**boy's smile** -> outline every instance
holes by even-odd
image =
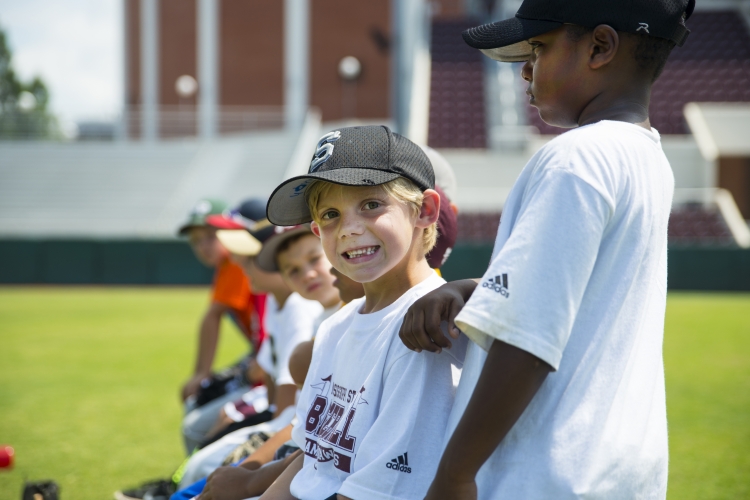
[[[349,250],[345,250],[342,254],[345,258],[351,262],[356,263],[368,261],[380,248],[379,244],[374,246],[370,246],[357,248]]]

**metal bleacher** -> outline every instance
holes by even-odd
[[[297,139],[296,135],[281,130],[240,135],[204,142],[194,139],[154,142],[91,142],[81,143],[0,142],[0,237],[19,237],[173,238],[178,225],[199,197],[217,196],[233,203],[247,196],[266,196],[282,180]]]
[[[675,207],[670,216],[668,235],[670,245],[736,246],[735,240],[719,210],[707,209],[699,205],[691,204],[680,207]],[[494,244],[496,230],[499,224],[501,214],[497,212],[470,212],[458,214],[458,242],[472,244]]]
[[[476,21],[462,19],[458,20],[435,20],[432,25],[431,53],[432,57],[431,68],[430,110],[428,143],[432,148],[487,148],[487,141],[484,90],[484,67],[481,53],[465,44],[461,36],[462,31],[476,25]]]

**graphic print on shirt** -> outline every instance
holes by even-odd
[[[316,459],[318,463],[333,462],[334,467],[344,472],[350,473],[355,454],[356,437],[349,434],[351,425],[356,413],[357,407],[362,404],[368,404],[361,394],[366,390],[364,386],[357,391],[336,384],[332,381],[333,375],[321,379],[321,383],[310,386],[319,391],[308,412],[305,424],[306,441],[305,448],[305,454]]]

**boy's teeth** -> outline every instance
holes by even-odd
[[[368,255],[372,254],[376,251],[377,247],[367,247],[369,248],[365,248],[346,252],[349,259],[350,258],[355,258],[364,255]]]

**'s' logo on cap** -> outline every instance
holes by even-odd
[[[341,131],[334,131],[326,134],[319,140],[316,151],[314,155],[310,166],[309,173],[313,173],[324,163],[330,158],[333,152],[334,146],[332,143],[338,140],[341,135]]]

